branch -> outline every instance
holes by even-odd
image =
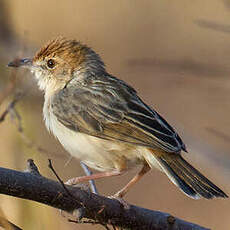
[[[13,70],[12,70],[10,78],[10,82],[7,85],[3,91],[1,91],[0,96],[0,106],[2,103],[5,99],[6,98],[14,91],[16,85],[17,77],[17,70],[15,69]]]
[[[64,186],[58,182],[41,176],[38,170],[32,160],[28,160],[28,171],[22,172],[4,168],[0,168],[0,193],[29,200],[35,201],[72,213],[80,208],[82,217],[102,223],[105,225],[110,224],[114,226],[131,229],[166,230],[166,229],[175,230],[181,229],[186,230],[207,230],[207,229],[174,217],[169,214],[157,211],[154,211],[131,205],[129,209],[125,209],[121,203],[117,200],[104,197],[95,194],[78,187],[68,186],[69,185]]]
[[[7,108],[5,110],[0,116],[0,123],[4,121],[6,117],[10,112],[14,111],[14,112],[16,116],[18,115],[14,107],[15,107],[16,103],[18,103],[21,99],[23,95],[18,93],[14,98],[9,104]]]

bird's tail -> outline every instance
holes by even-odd
[[[194,199],[198,199],[202,197],[207,199],[211,199],[215,197],[220,197],[227,198],[228,196],[219,188],[215,185],[192,166],[184,159],[178,154],[163,153],[159,155],[149,154],[145,157],[147,161],[151,167],[155,167],[157,162],[158,163],[162,171],[166,173],[170,180],[182,190],[185,194]]]

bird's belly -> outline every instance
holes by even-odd
[[[79,159],[85,163],[90,167],[96,169],[100,171],[107,171],[116,169],[119,170],[124,170],[137,164],[142,161],[142,157],[139,148],[133,145],[129,145],[125,143],[113,141],[106,140],[78,132],[72,130],[67,128],[59,122],[53,114],[51,114],[48,121],[46,118],[46,125],[49,130],[55,135],[64,147],[71,155]]]

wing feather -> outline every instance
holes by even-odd
[[[104,139],[120,141],[136,145],[146,146],[152,148],[160,148],[168,152],[179,152],[186,149],[182,141],[178,135],[173,129],[158,113],[149,107],[137,96],[136,91],[122,81],[110,76],[102,76],[99,78],[89,78],[82,84],[80,84],[75,80],[69,83],[66,87],[53,97],[51,105],[54,114],[61,123],[71,129]]]

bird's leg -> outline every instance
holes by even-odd
[[[92,172],[88,167],[82,160],[80,163],[80,164],[84,171],[87,176],[89,176],[93,174]],[[89,180],[89,182],[90,188],[93,193],[98,194],[98,193],[95,182],[94,180]]]
[[[144,164],[140,172],[135,175],[128,183],[126,186],[125,186],[112,197],[116,197],[121,198],[125,196],[126,194],[134,184],[136,184],[147,172],[151,169],[149,165],[147,164],[148,163]]]
[[[83,176],[70,179],[66,182],[64,183],[68,185],[73,185],[78,183],[87,181],[92,180],[108,177],[121,175],[122,173],[123,175],[124,171],[114,170],[113,171],[97,173],[87,176]]]

